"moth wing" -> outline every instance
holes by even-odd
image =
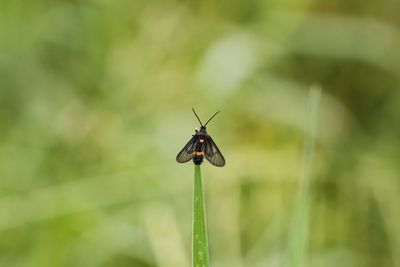
[[[194,150],[195,151],[197,140],[198,142],[198,138],[195,134],[184,147],[177,155],[176,157],[176,161],[180,163],[184,163],[187,162],[192,159],[193,155]]]
[[[219,149],[210,136],[207,136],[207,138],[205,138],[205,148],[204,150],[206,159],[212,164],[218,167],[223,167],[225,164],[225,160],[222,154]]]

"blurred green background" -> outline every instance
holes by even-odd
[[[217,169],[206,162],[202,166],[207,209],[212,267],[279,266],[284,261],[301,173],[308,91],[311,84],[318,83],[323,87],[311,187],[309,266],[400,266],[400,16],[400,2],[396,0],[376,1],[326,1],[306,0],[284,1],[239,0],[231,1],[148,1],[106,0],[45,1],[2,0],[0,13],[0,266],[13,267],[100,266],[171,267],[190,266],[193,175],[193,164],[177,165],[175,157],[199,124],[190,109],[194,107],[204,121],[217,110],[222,111],[207,127],[226,158],[227,166]]]

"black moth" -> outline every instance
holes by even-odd
[[[204,157],[212,164],[218,167],[223,167],[225,164],[225,160],[223,156],[217,146],[207,132],[206,129],[207,124],[220,112],[217,112],[203,125],[201,121],[197,115],[194,109],[192,108],[195,115],[199,121],[201,126],[200,130],[195,129],[195,133],[189,141],[184,147],[178,154],[176,158],[177,162],[182,163],[188,162],[189,160],[193,160],[194,164],[199,165],[203,162]]]

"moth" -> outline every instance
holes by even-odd
[[[203,162],[204,156],[212,165],[219,167],[223,167],[225,164],[225,159],[217,146],[211,137],[207,132],[206,127],[207,125],[220,111],[217,112],[203,125],[200,119],[193,108],[192,109],[194,114],[200,123],[201,126],[199,131],[196,127],[195,133],[189,141],[177,155],[176,159],[178,163],[184,163],[193,160],[195,165],[199,165]]]

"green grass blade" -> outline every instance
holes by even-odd
[[[194,186],[193,221],[192,258],[193,263],[193,267],[209,267],[209,254],[207,232],[207,228],[206,221],[204,200],[202,186],[201,174],[200,165],[195,165]]]
[[[312,165],[314,154],[316,133],[318,113],[321,94],[321,89],[317,86],[313,86],[310,90],[310,94],[309,98],[307,122],[305,142],[303,153],[303,166],[300,178],[300,186],[297,198],[291,232],[289,238],[289,243],[287,256],[285,260],[285,266],[290,267],[302,267],[307,266],[308,233],[309,227],[310,190],[310,185]]]

